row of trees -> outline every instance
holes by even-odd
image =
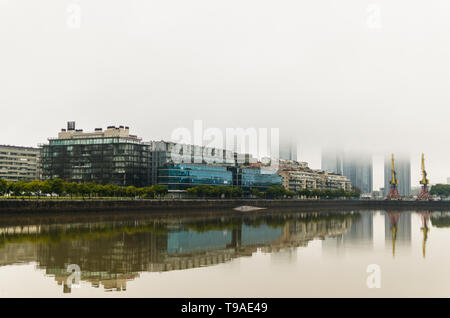
[[[432,195],[437,195],[443,197],[449,197],[450,195],[450,184],[437,184],[432,186],[429,193]]]
[[[330,199],[343,198],[358,198],[361,194],[357,191],[345,191],[344,189],[334,190],[329,189],[325,190],[315,189],[302,189],[295,192],[287,190],[281,186],[271,186],[264,192],[254,189],[252,192],[252,194],[258,197],[281,198],[291,198],[295,196],[301,197],[312,198]]]
[[[356,198],[360,196],[359,192],[355,191],[346,191],[342,189],[338,190],[323,190],[315,189],[311,190],[307,189],[303,189],[296,192],[290,191],[281,186],[275,185],[277,186],[271,186],[264,190],[254,188],[248,193],[255,197],[269,199],[292,198],[295,196],[308,198],[317,197],[327,199],[350,197]],[[194,197],[227,198],[243,197],[244,193],[241,188],[226,186],[212,186],[200,185],[186,189],[187,193]]]
[[[187,189],[186,192],[190,195],[196,197],[211,197],[222,198],[220,197],[231,198],[242,197],[243,193],[242,189],[236,187],[226,186],[215,186],[199,185]]]
[[[104,185],[93,183],[87,183],[65,182],[60,179],[24,182],[25,181],[14,182],[10,182],[0,179],[0,195],[27,196],[36,196],[51,195],[77,197],[132,197],[149,198],[162,197],[168,193],[167,187],[162,185],[156,185],[148,187],[142,187],[138,188],[133,186],[124,187],[111,184]],[[269,199],[292,198],[296,196],[309,198],[316,197],[326,199],[349,197],[359,197],[359,192],[355,191],[334,190],[304,189],[294,192],[287,190],[281,186],[272,186],[262,190],[253,188],[249,193],[245,193],[241,188],[228,186],[215,186],[199,185],[187,189],[188,194],[195,197],[230,198],[239,198],[246,194],[250,194],[255,197]],[[450,194],[450,187],[448,187],[449,192]]]
[[[39,197],[45,195],[70,196],[71,198],[75,196],[90,197],[133,197],[152,198],[164,196],[168,191],[167,187],[162,185],[156,185],[148,187],[141,187],[139,188],[132,186],[125,187],[112,184],[107,184],[105,185],[93,183],[87,183],[65,182],[59,179],[40,181],[31,181],[27,182],[23,181],[13,182],[7,181],[0,179],[0,195],[4,195],[7,194],[15,196],[31,196],[31,195]]]

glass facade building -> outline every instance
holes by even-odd
[[[63,131],[57,139],[49,139],[49,143],[42,146],[42,169],[43,179],[52,179],[59,178],[65,181],[82,183],[91,182],[102,184],[115,184],[121,186],[133,185],[138,187],[149,185],[149,146],[136,137],[128,134],[127,128],[109,127],[104,133],[97,129],[95,133],[84,133],[80,131]]]
[[[334,173],[343,175],[349,179],[350,179],[353,187],[359,189],[364,194],[370,194],[373,189],[373,170],[372,155],[367,153],[356,153],[334,149],[322,149],[322,169],[330,171]]]
[[[188,164],[182,163],[180,164],[168,164],[158,169],[158,183],[167,186],[169,190],[182,190],[199,185],[227,186],[231,186],[233,182],[231,170],[229,172],[225,166],[219,166],[196,164]]]
[[[246,191],[256,188],[262,189],[277,185],[282,186],[282,177],[276,173],[265,173],[258,167],[252,168],[234,167],[229,169],[233,174],[233,186],[239,187]]]

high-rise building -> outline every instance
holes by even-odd
[[[337,150],[322,150],[322,169],[337,174],[341,174],[350,179],[353,188],[357,188],[364,194],[368,194],[372,192],[373,188],[373,169],[372,158],[370,154],[363,153],[345,152]]]
[[[398,155],[394,154],[395,162],[395,167],[396,175],[398,182],[397,188],[400,195],[403,196],[407,196],[411,195],[411,167],[409,155],[401,154]],[[390,182],[392,178],[391,159],[391,154],[385,156],[384,169],[384,196],[387,196],[390,190]]]
[[[279,159],[292,160],[297,161],[297,144],[294,138],[288,137],[280,140],[279,149]]]
[[[321,160],[321,169],[331,171],[332,173],[341,174],[343,173],[343,153],[337,150],[324,150],[322,151]]]
[[[40,161],[40,149],[38,148],[0,145],[0,178],[9,181],[21,181],[38,180],[41,178]]]
[[[450,184],[450,177],[447,177],[447,184]]]
[[[364,194],[370,194],[373,190],[373,171],[372,156],[368,154],[362,153],[345,153],[343,161],[343,175],[350,179],[353,187],[358,189]]]
[[[150,183],[149,146],[136,136],[129,133],[129,127],[119,126],[121,127],[110,126],[104,131],[100,128],[96,128],[94,132],[85,132],[75,129],[75,122],[69,122],[67,129],[62,129],[57,138],[49,138],[49,143],[42,145],[42,159],[43,179],[52,179],[59,178],[69,182],[77,182],[81,183],[92,182],[103,184],[114,184],[122,186],[145,186]]]

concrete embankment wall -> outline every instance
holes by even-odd
[[[403,201],[349,200],[0,200],[0,213],[13,212],[52,212],[103,211],[124,211],[129,210],[140,211],[197,210],[206,210],[211,211],[216,210],[231,209],[240,206],[249,206],[262,207],[270,209],[280,208],[301,209],[369,209],[392,210],[414,210],[418,211],[437,210],[450,210],[450,201],[429,201],[425,202],[417,201]]]

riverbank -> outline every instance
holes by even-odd
[[[211,200],[205,199],[183,200],[178,200],[0,200],[0,213],[19,212],[33,213],[44,212],[70,212],[131,211],[175,211],[204,210],[211,211],[228,209],[232,209],[241,206],[251,206],[269,209],[276,208],[285,208],[302,210],[321,209],[333,209],[337,210],[346,209],[369,209],[398,210],[435,211],[450,210],[450,201],[398,201],[376,200],[271,200],[249,199],[229,199]]]

